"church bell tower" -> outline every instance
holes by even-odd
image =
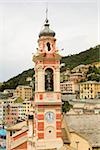
[[[34,128],[35,130],[35,136],[37,140],[36,145],[36,149],[42,150],[53,149],[57,149],[61,148],[63,144],[62,140],[61,125],[61,101],[60,82],[60,61],[61,57],[58,53],[58,51],[56,47],[56,43],[55,32],[50,29],[49,26],[49,22],[46,18],[43,30],[39,33],[38,46],[36,55],[33,56],[33,60],[35,63],[35,99],[34,104],[35,102],[35,124]]]

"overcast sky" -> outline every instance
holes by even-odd
[[[46,1],[22,0],[0,0],[0,81],[5,81],[12,77],[17,75],[23,71],[33,67],[32,57],[32,53],[35,53],[37,45],[38,35],[40,31],[43,26],[45,19],[45,9],[48,4],[48,13],[50,24],[50,28],[56,32],[57,43],[57,47],[59,48],[61,54],[64,55],[76,54],[100,43],[100,36],[99,38],[100,32],[100,0],[72,0]],[[62,52],[61,49],[65,49]]]

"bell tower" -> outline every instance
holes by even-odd
[[[60,61],[61,57],[58,53],[58,51],[56,47],[56,43],[55,32],[50,29],[49,26],[49,22],[46,18],[43,30],[39,33],[38,46],[37,52],[36,55],[33,56],[33,60],[35,63],[35,102],[34,100],[35,106],[35,135],[37,140],[36,145],[36,149],[42,150],[51,149],[58,149],[62,147],[63,143],[61,137],[62,137],[61,130],[61,101],[60,82]]]

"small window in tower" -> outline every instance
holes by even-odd
[[[50,51],[51,49],[49,41],[47,44],[47,50]]]

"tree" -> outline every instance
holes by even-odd
[[[62,112],[65,113],[69,111],[70,109],[71,107],[72,109],[72,105],[68,103],[70,102],[67,101],[61,101],[63,102],[62,105]]]

